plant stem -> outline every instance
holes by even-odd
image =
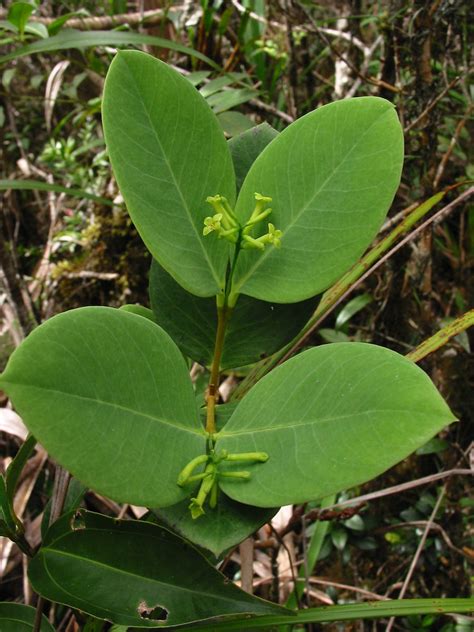
[[[218,392],[220,366],[224,343],[226,327],[232,311],[227,305],[217,307],[217,312],[218,320],[215,343],[213,358],[207,396],[207,406],[206,431],[211,435],[216,432],[215,415],[215,408]]]
[[[459,334],[474,325],[474,308],[454,320],[429,338],[424,341],[405,356],[415,362],[418,362],[431,353],[435,351],[445,344],[453,337]]]

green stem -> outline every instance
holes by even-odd
[[[218,320],[215,343],[213,358],[206,402],[207,404],[206,431],[211,435],[216,432],[215,415],[215,407],[218,394],[219,376],[221,359],[223,350],[226,327],[232,311],[227,305],[217,307],[217,312]]]
[[[312,623],[317,623],[341,621],[355,621],[371,619],[380,619],[395,616],[406,617],[421,614],[432,614],[436,615],[470,613],[474,610],[474,598],[449,598],[445,599],[410,599],[378,601],[311,608],[295,612],[290,611],[286,614],[267,615],[251,618],[246,614],[232,621],[226,621],[216,622],[211,625],[207,623],[195,624],[191,626],[184,626],[183,629],[190,629],[194,632],[217,632],[221,630],[235,630],[240,631],[244,629],[248,631],[261,628],[272,628],[280,625],[302,625]]]
[[[457,318],[429,338],[424,341],[417,347],[405,356],[415,362],[418,362],[447,343],[450,339],[464,331],[474,324],[474,308],[468,312]]]

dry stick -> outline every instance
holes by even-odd
[[[309,578],[309,584],[317,584],[325,586],[330,586],[358,593],[368,597],[374,600],[385,601],[390,600],[390,598],[368,590],[350,585],[332,581],[319,579],[315,578]]]
[[[240,559],[241,563],[241,589],[250,594],[253,594],[253,569],[254,547],[254,541],[252,537],[248,537],[239,546]]]
[[[438,166],[433,185],[433,188],[436,190],[443,175],[448,161],[451,155],[458,140],[460,134],[471,114],[474,107],[474,103],[471,103],[468,107],[464,116],[458,123],[447,150],[443,156]]]
[[[51,502],[51,510],[49,520],[49,526],[58,519],[63,510],[70,479],[70,473],[57,464],[55,472],[55,477]],[[39,596],[36,608],[35,618],[32,632],[40,632],[41,628],[43,610],[46,600],[41,596]]]
[[[407,574],[399,594],[398,599],[402,599],[406,592],[426,542],[428,535],[437,513],[446,492],[446,485],[444,485],[438,497],[437,501],[427,522],[425,529],[421,538]],[[387,625],[385,632],[389,632],[391,631],[395,621],[395,617],[391,617]]]
[[[418,125],[436,105],[454,86],[462,77],[458,76],[449,83],[442,92],[437,95],[427,106],[423,111],[417,118],[404,128],[404,133],[406,133]]]
[[[466,468],[456,468],[444,471],[404,483],[389,487],[385,489],[359,496],[355,498],[346,500],[327,507],[327,510],[337,509],[358,504],[367,502],[421,486],[446,478],[457,475],[462,476],[472,476],[474,471]]]

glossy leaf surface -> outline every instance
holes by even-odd
[[[221,478],[220,485],[224,492],[237,501],[263,507],[297,503],[323,497],[360,484],[376,476],[410,454],[455,418],[426,374],[411,361],[387,349],[363,343],[340,343],[320,346],[309,350],[288,361],[260,381],[243,399],[222,431],[218,434],[217,449],[237,453],[259,451],[267,452],[270,458],[265,464],[244,465],[253,475],[247,482]]]
[[[2,602],[0,605],[0,628],[1,632],[32,632],[34,628],[34,624],[36,609],[30,606],[23,605],[18,603]],[[55,632],[54,629],[43,614],[42,618],[40,632]]]
[[[173,625],[242,613],[273,614],[289,612],[280,607],[251,596],[239,589],[210,565],[196,549],[168,530],[147,522],[119,521],[83,511],[81,528],[62,535],[46,544],[30,563],[29,578],[35,590],[47,599],[73,607],[99,618],[121,625],[148,628],[166,624]]]
[[[403,133],[393,105],[385,100],[373,96],[339,101],[322,107],[291,124],[260,154],[247,175],[238,198],[236,212],[242,223],[248,219],[253,209],[255,191],[271,198],[273,211],[269,219],[283,234],[281,249],[267,248],[261,253],[251,250],[243,251],[239,256],[233,283],[234,290],[268,301],[295,302],[315,295],[328,287],[352,265],[372,241],[386,214],[399,184],[403,158]]]
[[[174,504],[187,495],[175,483],[179,472],[187,462],[205,450],[205,435],[200,423],[191,383],[183,357],[168,335],[157,325],[140,316],[111,308],[90,307],[70,311],[52,318],[36,329],[13,354],[0,381],[0,387],[7,392],[31,432],[53,457],[86,485],[118,501],[147,506]]]
[[[248,365],[272,354],[294,337],[309,318],[316,306],[316,299],[309,299],[298,304],[285,305],[260,301],[243,295],[239,299],[228,323],[221,365],[223,370]],[[184,354],[204,365],[210,365],[213,356],[217,323],[216,298],[203,298],[192,295],[184,290],[155,260],[151,266],[149,291],[150,302],[157,322],[172,338]]]
[[[224,286],[230,244],[224,240],[206,240],[202,234],[204,218],[213,213],[205,198],[218,194],[225,195],[233,205],[235,194],[235,180],[230,153],[218,121],[203,98],[189,82],[166,64],[146,54],[135,51],[119,52],[111,64],[105,83],[103,102],[103,120],[106,142],[114,172],[129,213],[148,249],[167,271],[187,290],[199,296],[216,295]]]

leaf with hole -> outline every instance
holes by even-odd
[[[53,457],[87,486],[118,501],[147,506],[163,506],[177,503],[189,494],[175,484],[178,474],[187,462],[205,451],[206,437],[199,416],[185,361],[174,343],[160,327],[141,316],[105,307],[89,307],[70,311],[52,318],[36,329],[12,355],[5,371],[0,378],[0,386],[11,398],[28,428]]]
[[[30,564],[28,575],[34,590],[47,599],[64,604],[113,623],[141,628],[151,628],[166,624],[171,626],[191,622],[246,613],[257,615],[291,613],[283,608],[247,594],[239,589],[213,567],[196,549],[168,530],[150,523],[130,520],[121,521],[88,512],[81,512],[82,522],[81,527],[65,533],[42,547]]]
[[[247,464],[245,469],[251,472],[250,480],[243,481],[227,478],[219,480],[221,489],[236,501],[263,507],[293,504],[324,497],[362,483],[378,475],[413,452],[455,418],[427,375],[411,361],[390,350],[365,343],[340,343],[325,345],[308,350],[289,360],[260,381],[242,400],[228,422],[217,436],[217,449],[235,453],[262,451],[269,454],[267,463]]]
[[[116,54],[107,75],[103,100],[103,121],[105,138],[114,173],[132,219],[147,247],[164,268],[188,291],[199,296],[211,296],[223,291],[230,246],[226,240],[206,239],[203,235],[203,221],[213,211],[205,199],[209,196],[223,194],[233,205],[235,197],[235,180],[230,153],[218,122],[206,102],[190,82],[164,63],[146,54],[134,51],[127,51]]]
[[[284,233],[280,248],[266,248],[262,253],[244,249],[239,255],[232,282],[233,292],[247,294],[266,301],[295,302],[320,293],[340,277],[360,256],[375,236],[389,208],[399,184],[403,160],[403,133],[393,105],[388,101],[375,97],[361,97],[336,102],[322,107],[300,118],[281,133],[259,156],[252,166],[242,186],[236,206],[236,213],[242,224],[247,221],[253,208],[255,191],[272,198],[271,222]]]

